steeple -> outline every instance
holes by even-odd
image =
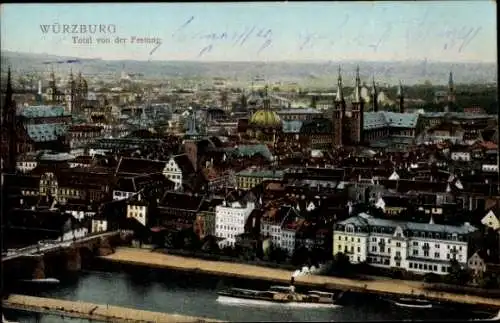
[[[354,87],[354,102],[360,102],[361,100],[361,85],[359,73],[359,64],[356,68],[355,89]]]
[[[343,136],[345,124],[344,126],[344,118],[346,107],[343,92],[343,87],[341,73],[341,67],[339,66],[338,70],[337,89],[337,93],[333,103],[334,107],[332,123],[333,125],[333,145],[338,147],[343,145],[344,141]]]
[[[399,85],[397,95],[399,102],[399,111],[400,113],[404,113],[405,112],[404,103],[404,95],[402,83],[403,82],[399,81]]]
[[[16,104],[13,98],[13,91],[11,79],[11,69],[9,65],[8,72],[4,107],[3,114],[2,126],[6,128],[6,132],[8,137],[8,157],[5,162],[4,169],[8,172],[14,172],[16,167],[17,153],[17,140],[16,117]]]
[[[265,110],[269,110],[271,109],[270,104],[270,99],[268,93],[268,85],[266,85],[264,89],[264,96],[263,100],[264,108]]]
[[[361,97],[361,83],[359,73],[359,64],[356,69],[356,73],[354,93],[354,98],[352,102],[351,112],[350,129],[351,130],[350,141],[355,144],[363,144],[364,140],[364,101]]]
[[[454,87],[453,74],[451,70],[449,74],[448,89],[448,104],[449,106],[455,103],[455,89]]]
[[[378,112],[378,95],[376,86],[374,76],[372,76],[372,87],[371,91],[372,101],[372,108],[373,112]]]
[[[337,88],[336,101],[337,102],[344,102],[343,88],[341,72],[341,68],[339,65],[338,70]]]

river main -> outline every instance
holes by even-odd
[[[441,307],[430,309],[411,309],[399,308],[371,296],[351,295],[342,306],[331,308],[294,308],[275,305],[254,307],[241,304],[224,304],[217,302],[217,291],[222,288],[233,287],[264,289],[269,287],[269,283],[244,280],[221,278],[205,275],[182,273],[172,271],[131,267],[120,267],[111,272],[98,271],[94,270],[81,272],[78,276],[68,277],[61,277],[61,284],[50,287],[17,286],[11,290],[23,294],[72,300],[78,300],[101,304],[107,304],[152,311],[173,313],[231,321],[339,321],[429,320],[461,320],[469,318],[483,318],[491,315],[465,306]],[[5,311],[8,319],[23,322],[87,322],[89,321],[57,317],[50,315],[29,313],[14,311]]]

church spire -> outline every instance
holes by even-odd
[[[401,81],[399,81],[399,85],[397,95],[397,97],[399,101],[399,111],[400,113],[404,113],[405,112],[404,103],[404,95],[403,86]]]
[[[449,74],[448,89],[448,104],[449,106],[455,103],[455,89],[454,87],[453,74],[451,70]]]
[[[338,70],[337,88],[336,101],[338,102],[342,102],[344,101],[343,88],[341,72],[341,68],[339,65]]]
[[[378,95],[376,86],[374,76],[373,74],[372,79],[372,87],[371,91],[372,101],[372,106],[373,112],[378,112]]]
[[[359,73],[359,64],[356,68],[355,89],[354,87],[354,102],[360,102],[361,100],[361,83]]]
[[[6,128],[7,132],[8,140],[8,157],[4,169],[8,172],[14,172],[16,167],[17,153],[17,142],[16,119],[16,104],[13,98],[13,92],[11,76],[11,70],[10,65],[8,68],[6,90],[3,114],[2,126]]]
[[[271,109],[270,104],[270,99],[268,93],[268,86],[267,84],[264,88],[264,100],[263,98],[264,108],[265,110],[269,110]]]

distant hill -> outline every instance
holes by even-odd
[[[284,62],[206,62],[184,61],[136,61],[128,60],[124,61],[104,60],[98,59],[81,59],[82,63],[72,65],[74,70],[81,70],[86,75],[106,76],[119,78],[124,66],[127,73],[141,73],[146,78],[193,78],[206,79],[216,77],[223,77],[230,80],[248,81],[257,75],[263,76],[268,81],[285,81],[311,84],[335,88],[338,65],[342,66],[343,78],[347,86],[353,83],[356,64],[359,64],[362,81],[370,84],[374,74],[377,83],[397,84],[401,80],[407,85],[422,83],[427,80],[433,84],[447,84],[449,71],[453,70],[455,83],[492,83],[497,81],[497,66],[493,63],[451,63],[418,61],[414,62],[330,62],[326,63]],[[6,70],[6,65],[10,64],[15,73],[47,73],[51,66],[43,62],[74,59],[76,57],[65,57],[45,54],[22,53],[6,51],[2,51],[1,56],[2,73]],[[69,64],[61,65],[57,68],[70,68]]]

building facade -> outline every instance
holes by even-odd
[[[374,266],[389,268],[398,268],[421,274],[432,273],[443,275],[450,271],[450,260],[455,259],[461,266],[466,267],[468,252],[468,241],[470,234],[478,229],[467,223],[461,226],[454,226],[408,222],[402,222],[375,218],[363,213],[356,215],[336,224],[333,237],[333,254],[342,253],[347,255],[352,263],[360,263],[365,262]]]
[[[215,236],[223,239],[220,244],[221,247],[230,246],[234,246],[236,241],[236,236],[245,232],[245,225],[249,216],[255,207],[255,203],[249,202],[243,204],[239,202],[235,202],[229,205],[224,201],[222,205],[216,206],[215,215]]]

